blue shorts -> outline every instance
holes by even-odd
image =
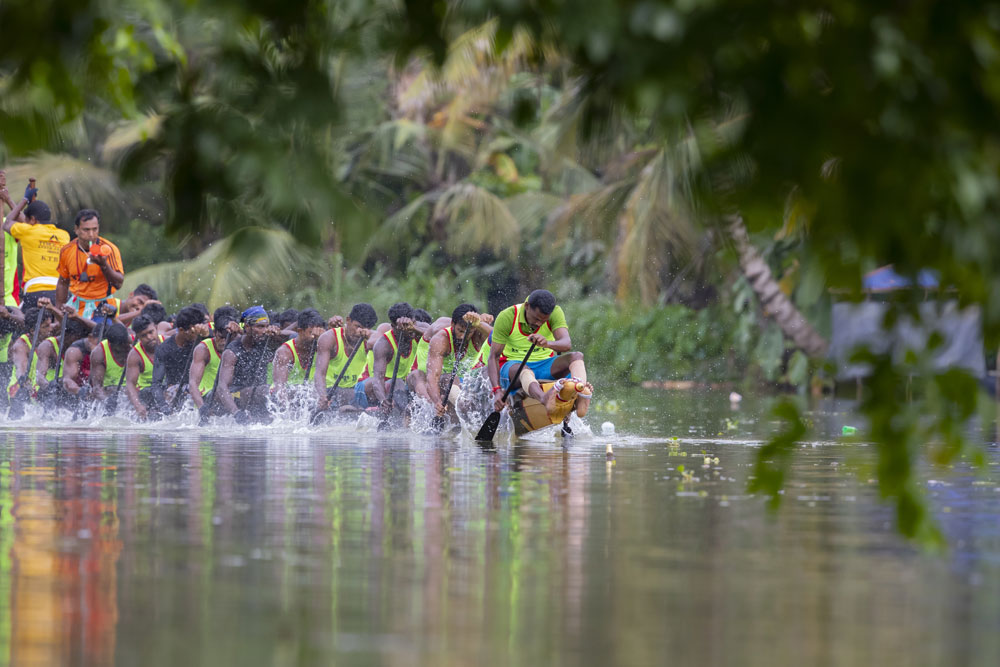
[[[558,355],[554,355],[546,359],[527,363],[527,368],[533,372],[538,381],[551,381],[555,379],[552,375],[551,366]],[[510,383],[510,379],[509,374],[512,367],[520,363],[520,361],[513,361],[509,360],[504,363],[500,369],[499,377],[501,389],[506,390]]]
[[[365,383],[371,378],[367,378],[364,380],[359,380],[354,387],[354,397],[351,403],[354,406],[363,409],[367,409],[369,405],[365,389]]]

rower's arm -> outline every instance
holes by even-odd
[[[215,401],[221,402],[228,413],[233,414],[239,410],[232,396],[230,387],[234,374],[236,358],[235,354],[230,350],[225,350],[220,360],[219,375]]]
[[[432,404],[436,406],[442,403],[439,386],[443,365],[443,361],[449,345],[447,336],[441,336],[435,335],[430,343],[427,362],[427,391]]]
[[[63,365],[63,375],[62,379],[64,388],[71,393],[75,394],[79,391],[80,387],[75,380],[77,374],[82,360],[82,353],[78,347],[71,347],[65,354]]]
[[[57,282],[55,299],[57,308],[61,308],[67,301],[69,292],[69,279],[60,276]]]
[[[314,361],[314,374],[313,381],[315,390],[321,402],[325,402],[326,392],[326,376],[331,358],[334,354],[333,349],[336,344],[337,336],[332,330],[321,335],[318,341],[317,346],[316,355]]]
[[[373,382],[373,390],[376,400],[379,404],[386,399],[384,381],[386,377],[388,364],[393,355],[393,349],[389,342],[383,337],[376,344],[373,351],[374,355]]]
[[[92,350],[90,357],[90,371],[89,380],[94,394],[100,398],[105,396],[103,385],[104,379],[106,375],[106,362],[104,354],[103,346],[99,345]]]
[[[15,377],[20,378],[26,375],[29,369],[29,362],[28,358],[29,346],[23,340],[18,339],[13,346],[11,351],[12,359],[16,372]]]
[[[6,308],[10,318],[17,324],[19,328],[24,328],[25,324],[25,321],[23,313],[18,307],[8,306]],[[0,295],[0,307],[2,307],[3,298]]]
[[[273,383],[275,387],[281,387],[286,385],[291,366],[294,361],[292,354],[285,345],[281,345],[274,354],[273,361]]]
[[[500,385],[499,376],[499,367],[498,360],[504,349],[505,343],[494,341],[491,346],[491,353],[488,360],[487,367],[487,374],[490,381],[490,388],[497,387]],[[496,391],[494,394],[499,395]]]
[[[198,409],[203,405],[204,400],[200,392],[200,384],[203,378],[209,359],[209,352],[207,348],[199,344],[195,349],[193,356],[189,373],[188,386],[188,393]],[[206,345],[212,345],[213,343],[210,339]]]
[[[368,337],[366,343],[366,350],[370,351],[374,351],[375,347],[381,339],[383,334],[391,329],[391,325],[388,323],[381,323],[376,328]]]
[[[55,352],[54,348],[48,339],[39,344],[36,353],[38,360],[36,364],[36,382],[39,387],[45,387],[48,383],[45,377],[50,365],[51,359]]]
[[[139,390],[137,383],[141,370],[140,366],[141,362],[140,356],[137,350],[133,348],[130,352],[127,358],[125,371],[126,375],[126,394],[131,404],[140,415],[144,415],[148,412],[139,397]]]
[[[29,203],[27,199],[22,198],[13,208],[11,212],[6,218],[3,224],[3,230],[9,233],[15,223],[24,221],[22,214],[23,210],[27,205]]]
[[[568,328],[560,327],[553,331],[556,340],[546,342],[544,346],[558,354],[562,354],[572,350],[572,342],[569,333]]]

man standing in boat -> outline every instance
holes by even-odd
[[[100,226],[99,212],[91,209],[80,210],[74,220],[76,239],[60,248],[58,264],[58,284],[56,288],[56,303],[58,307],[68,302],[82,318],[90,318],[98,305],[109,301],[116,309],[120,309],[121,303],[110,296],[122,285],[124,277],[122,260],[118,246],[99,236]]]
[[[588,411],[593,389],[588,382],[582,352],[572,351],[572,343],[564,314],[552,293],[546,290],[534,290],[524,303],[512,306],[498,313],[493,326],[491,352],[487,366],[495,408],[502,409],[501,396],[520,366],[532,343],[536,346],[518,380],[526,394],[542,403],[548,413],[554,413],[559,399],[558,390],[554,386],[543,392],[540,382],[550,381],[569,376],[584,384],[584,393],[576,398],[576,412],[581,419]]]
[[[13,208],[2,228],[20,243],[24,272],[24,283],[22,287],[25,293],[22,306],[27,307],[36,305],[39,298],[55,299],[56,295],[60,249],[69,241],[69,234],[52,223],[50,207],[44,202],[37,199],[38,188],[30,186],[25,190],[25,196],[16,205],[6,197]],[[0,197],[6,194],[2,191]]]

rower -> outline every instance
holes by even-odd
[[[105,339],[98,344],[91,352],[90,359],[90,374],[89,379],[92,392],[96,400],[103,400],[116,391],[122,374],[125,370],[128,356],[132,346],[132,339],[126,327],[120,323],[115,323],[107,326]]]
[[[10,374],[12,365],[10,354],[10,348],[16,336],[25,329],[23,313],[14,305],[4,306],[0,300],[0,378]]]
[[[128,326],[134,318],[139,316],[147,303],[154,302],[159,303],[157,291],[147,284],[143,283],[135,287],[125,299],[121,301],[120,310],[118,318],[124,325]]]
[[[176,333],[167,338],[156,347],[153,363],[153,374],[151,382],[152,393],[158,410],[165,414],[170,413],[170,407],[177,404],[173,401],[175,392],[180,391],[188,385],[188,373],[196,345],[209,335],[208,327],[204,322],[204,315],[197,309],[189,305],[178,312],[175,319]]]
[[[56,380],[56,368],[59,364],[60,357],[65,358],[66,351],[76,342],[88,336],[93,326],[93,322],[82,320],[70,306],[64,306],[65,312],[63,316],[69,318],[66,327],[61,349],[57,332],[38,344],[36,353],[38,358],[35,377],[39,392],[43,391]]]
[[[137,338],[137,343],[128,355],[126,363],[126,395],[141,420],[146,420],[150,415],[150,409],[155,411],[156,403],[151,389],[155,352],[160,342],[160,336],[153,320],[145,315],[140,315],[133,320],[131,327]]]
[[[312,368],[318,339],[325,331],[325,320],[315,308],[308,308],[297,313],[297,320],[294,326],[295,337],[285,342],[278,348],[273,357],[273,392],[281,392],[282,398],[286,398],[284,389],[288,385],[302,385],[306,383],[306,370]]]
[[[201,342],[195,349],[188,380],[189,385],[188,392],[198,409],[203,405],[205,397],[214,387],[219,365],[220,358],[229,340],[240,334],[241,329],[238,323],[239,312],[231,306],[222,306],[213,313],[213,328],[212,337]]]
[[[10,356],[12,363],[11,377],[8,386],[8,396],[13,397],[17,391],[17,379],[25,375],[32,391],[36,387],[35,379],[38,355],[34,353],[29,360],[32,344],[33,327],[38,320],[40,307],[30,307],[25,313],[27,331],[16,339],[10,348]],[[56,319],[53,312],[47,308],[41,308],[42,318],[39,330],[39,343],[52,334],[56,327]]]
[[[423,334],[416,342],[417,347],[415,362],[406,376],[406,383],[411,391],[426,400],[430,400],[427,390],[426,375],[426,368],[429,349],[429,341],[433,335],[451,325],[451,319],[447,317],[439,317],[435,321],[425,309],[414,309],[414,321],[416,325],[426,324],[428,326],[423,330]]]
[[[152,320],[157,330],[158,334],[167,334],[174,328],[167,320],[167,313],[165,307],[158,301],[151,301],[146,303],[140,312],[141,316],[144,316]]]
[[[68,347],[64,357],[62,382],[64,388],[68,393],[81,399],[86,398],[90,388],[89,379],[91,368],[91,355],[94,349],[100,346],[106,334],[106,330],[112,323],[111,317],[104,310],[109,304],[101,304],[95,309],[93,320],[94,326],[90,331],[89,335]]]
[[[331,404],[345,409],[349,404],[356,408],[364,407],[355,400],[355,387],[368,368],[366,350],[358,350],[340,381],[335,393],[333,387],[348,361],[351,352],[362,339],[367,339],[371,334],[371,328],[377,324],[377,315],[375,310],[369,303],[360,303],[353,306],[343,326],[330,329],[321,335],[318,340],[315,362],[314,385],[318,397],[317,410],[326,410]]]
[[[426,367],[426,383],[428,398],[439,416],[443,416],[446,411],[441,394],[442,389],[448,382],[450,375],[458,371],[455,364],[457,351],[468,329],[472,327],[464,354],[464,360],[474,359],[485,343],[492,329],[484,320],[474,305],[466,303],[455,308],[450,319],[450,326],[433,335],[430,341]]]
[[[543,392],[539,382],[571,376],[584,385],[584,392],[576,397],[576,410],[579,417],[586,416],[594,387],[588,383],[582,353],[573,349],[564,313],[548,290],[534,290],[524,303],[512,306],[498,313],[493,327],[491,352],[487,367],[496,410],[502,409],[501,395],[519,368],[532,343],[536,346],[519,377],[520,384],[526,394],[542,403],[550,414],[557,408],[558,392],[554,386]]]
[[[425,323],[415,323],[412,318],[413,308],[406,302],[394,304],[388,311],[390,329],[377,340],[372,351],[371,376],[364,380],[361,391],[356,389],[356,399],[361,407],[376,406],[389,407],[390,401],[386,394],[391,381],[388,377],[389,369],[395,367],[396,356],[400,356],[397,379],[404,378],[412,366],[416,357],[417,340],[429,326]],[[401,410],[408,404],[410,392],[405,382],[397,382],[392,405]],[[363,402],[358,395],[363,392]]]
[[[254,306],[242,312],[243,335],[228,346],[221,356],[215,410],[236,416],[239,422],[253,421],[268,422],[271,418],[267,405],[267,365],[277,347],[289,337],[272,324],[263,306]]]

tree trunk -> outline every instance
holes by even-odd
[[[769,267],[759,252],[752,244],[741,216],[735,215],[730,217],[728,232],[735,243],[738,252],[740,267],[760,301],[765,313],[772,315],[785,336],[812,358],[824,358],[829,344],[809,323],[781,290]]]

